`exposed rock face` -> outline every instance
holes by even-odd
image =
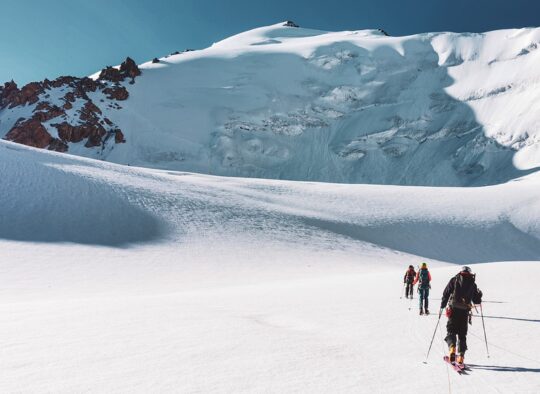
[[[129,96],[129,94],[127,90],[124,86],[114,86],[116,87],[105,88],[103,91],[107,96],[108,99],[113,99],[118,101],[122,101],[127,99]]]
[[[132,58],[127,57],[125,61],[120,65],[119,69],[109,66],[102,70],[99,76],[98,80],[106,80],[117,83],[122,81],[127,78],[131,78],[131,82],[133,82],[135,77],[139,76],[142,73]]]
[[[35,119],[28,119],[30,120],[18,121],[12,129],[6,134],[6,139],[11,141],[30,146],[40,148],[47,148],[51,142],[52,138],[40,121]]]
[[[115,143],[124,143],[126,142],[124,138],[124,136],[121,130],[119,129],[117,129],[115,133]]]
[[[125,143],[124,133],[106,116],[105,110],[116,110],[121,107],[110,102],[127,100],[129,96],[128,90],[123,84],[127,79],[130,84],[142,73],[135,62],[129,57],[117,68],[105,67],[96,80],[87,77],[79,78],[71,76],[63,76],[51,81],[47,79],[40,82],[32,82],[20,88],[11,80],[0,87],[0,115],[7,110],[16,120],[20,111],[24,117],[19,118],[7,132],[4,139],[38,148],[44,148],[60,152],[69,151],[69,144],[84,142],[84,146],[89,148],[98,147],[105,148],[106,144],[114,139],[114,143]],[[33,106],[30,117],[27,110],[28,106]]]
[[[153,58],[152,63],[155,63],[153,64],[158,63],[161,61],[157,58]]]
[[[297,28],[300,26],[298,25],[292,21],[287,21],[282,25],[286,27],[292,27]]]
[[[5,84],[0,97],[0,108],[8,106],[10,108],[21,105],[32,104],[37,103],[39,94],[43,92],[43,87],[41,82],[33,82],[26,85],[22,88],[18,90],[17,84],[12,81]]]

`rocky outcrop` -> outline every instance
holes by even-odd
[[[109,66],[103,69],[100,73],[98,80],[115,82],[116,83],[123,81],[127,78],[131,79],[130,83],[134,82],[135,77],[141,75],[141,72],[134,60],[129,57],[127,57],[125,61],[121,64],[119,68],[116,68]]]
[[[107,133],[104,127],[98,123],[90,123],[79,125],[72,125],[66,122],[63,122],[59,124],[52,124],[58,131],[58,135],[61,140],[76,143],[86,139],[85,147],[89,147],[100,146],[102,139]]]
[[[115,132],[115,143],[125,143],[126,141],[122,132],[120,129],[117,129]]]
[[[106,88],[102,91],[106,94],[108,99],[120,101],[126,100],[129,96],[129,94],[127,90],[124,86],[115,86],[113,87]]]
[[[283,26],[288,27],[300,28],[299,27],[299,25],[298,25],[292,21],[289,20],[287,21],[283,24]]]
[[[7,132],[3,139],[39,148],[45,148],[60,152],[69,151],[69,144],[83,142],[86,147],[104,147],[110,141],[117,143],[126,143],[123,132],[106,116],[104,110],[114,110],[122,108],[113,102],[128,100],[129,92],[123,83],[128,82],[132,84],[141,73],[136,63],[129,57],[117,68],[107,67],[102,70],[97,79],[63,76],[56,79],[30,83],[20,88],[12,80],[0,87],[0,118],[3,112],[11,112],[10,117],[17,117],[18,110],[33,105],[30,116],[21,117]],[[21,113],[28,114],[27,109]],[[95,97],[102,97],[98,101]]]
[[[52,137],[40,121],[35,119],[31,119],[27,120],[17,121],[14,127],[10,130],[6,136],[7,140],[37,148],[47,148],[51,142]]]
[[[13,108],[17,106],[36,103],[39,99],[39,95],[44,91],[43,84],[39,82],[33,82],[26,85],[22,88],[20,90],[15,82],[12,81],[5,84],[0,95],[0,108],[8,107]]]

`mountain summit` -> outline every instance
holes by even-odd
[[[381,30],[330,32],[301,28],[290,21],[237,34],[202,50],[178,52],[137,66],[131,59],[87,78],[63,77],[50,81],[35,82],[20,88],[11,81],[0,88],[0,136],[11,141],[123,164],[233,176],[336,182],[455,186],[496,184],[521,176],[540,167],[540,91],[537,86],[540,77],[540,29],[502,30],[480,34],[432,33],[392,38]]]

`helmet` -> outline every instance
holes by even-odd
[[[468,266],[462,266],[461,271],[462,272],[466,272],[470,274],[472,273],[472,271],[470,267]]]
[[[427,262],[426,264],[425,262],[421,264],[421,268],[427,268]]]
[[[414,269],[413,265],[409,265],[409,269]]]

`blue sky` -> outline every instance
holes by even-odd
[[[86,76],[108,65],[119,64],[128,54],[139,63],[178,50],[189,48],[203,48],[230,35],[256,27],[290,19],[303,26],[325,30],[353,30],[367,28],[383,28],[393,35],[404,35],[430,31],[460,31],[479,32],[497,29],[540,25],[540,1],[532,0],[351,0],[266,0],[225,0],[221,1],[189,0],[2,0],[0,7],[2,18],[0,25],[0,81],[14,80],[21,83],[64,75]]]

